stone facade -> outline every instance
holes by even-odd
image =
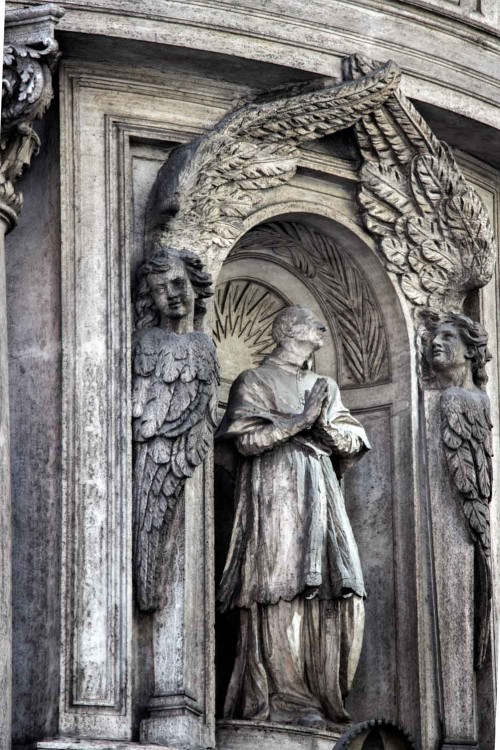
[[[15,112],[24,146],[6,149],[2,122],[1,174],[10,192],[4,194],[6,293],[0,319],[1,558],[0,599],[0,747],[33,745],[45,750],[137,746],[249,748],[471,748],[493,750],[499,578],[500,512],[497,472],[477,474],[478,497],[463,481],[455,418],[426,356],[421,310],[432,308],[431,319],[453,313],[481,323],[493,358],[487,365],[489,414],[473,439],[462,433],[475,469],[499,453],[499,287],[496,240],[500,215],[500,18],[495,0],[331,0],[324,2],[183,1],[67,0],[60,9],[35,2],[9,2],[5,45],[46,46],[44,97],[38,109]],[[218,612],[214,601],[234,520],[236,456],[230,445],[208,442],[190,479],[183,475],[166,586],[153,613],[138,604],[133,529],[137,530],[132,389],[142,371],[133,358],[137,273],[158,246],[195,253],[214,280],[214,296],[199,335],[216,343],[221,369],[219,412],[226,410],[230,385],[242,370],[256,367],[273,348],[271,321],[285,306],[304,305],[326,324],[324,346],[313,354],[313,370],[338,382],[344,403],[365,428],[373,449],[345,478],[343,490],[360,555],[367,593],[364,644],[347,706],[351,726],[325,731],[221,717],[239,626],[231,614]],[[470,501],[490,526],[486,558],[483,533],[471,525]],[[26,163],[35,147],[39,151],[28,170],[10,168],[13,153]],[[17,72],[7,46],[3,70]],[[48,111],[51,78],[56,95]],[[8,609],[12,564],[12,614]]]

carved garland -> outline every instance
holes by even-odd
[[[235,246],[233,253],[241,253],[256,247],[262,250],[269,249],[276,255],[288,261],[294,269],[309,279],[314,280],[314,290],[337,329],[341,341],[344,364],[355,382],[361,384],[378,381],[383,374],[383,366],[388,357],[387,339],[380,311],[376,303],[372,290],[361,272],[345,253],[326,235],[299,223],[288,222],[267,224],[251,231]]]

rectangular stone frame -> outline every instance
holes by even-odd
[[[117,68],[87,65],[83,76],[79,65],[66,63],[61,71],[61,192],[63,292],[63,504],[62,637],[60,735],[131,740],[134,726],[132,671],[133,620],[132,613],[131,551],[130,348],[131,320],[129,261],[133,248],[131,211],[132,201],[129,151],[131,140],[153,146],[159,142],[186,142],[217,121],[240,92],[235,87],[202,79],[155,75],[148,69],[147,77]],[[206,566],[204,570],[205,610],[205,692],[203,698],[207,732],[213,734],[213,623],[211,499],[207,497],[205,523]],[[432,628],[427,609],[427,582],[417,575],[419,616],[421,641],[419,648],[421,696],[433,695]],[[495,348],[497,324],[491,283],[481,295],[485,320]],[[329,172],[328,158],[311,152],[300,162],[323,175]],[[493,413],[498,415],[498,369],[493,376]],[[87,440],[101,423],[108,424],[109,433],[93,441]],[[426,560],[428,551],[421,547],[416,558]],[[435,720],[422,716],[423,738],[426,724]],[[498,191],[494,196],[498,213]],[[490,182],[481,187],[491,191]]]

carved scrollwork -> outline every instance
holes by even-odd
[[[234,248],[233,254],[243,253],[250,249],[271,250],[274,256],[282,258],[304,277],[314,281],[314,290],[325,311],[337,330],[341,343],[344,364],[352,381],[358,384],[378,381],[388,375],[388,353],[387,338],[380,311],[371,288],[360,270],[330,237],[305,225],[293,222],[276,222],[257,227],[242,238]]]
[[[14,190],[14,184],[31,161],[32,156],[37,153],[40,143],[39,138],[32,126],[34,121],[41,118],[49,106],[53,96],[52,75],[59,57],[58,46],[54,39],[49,37],[35,47],[16,44],[8,44],[4,46],[2,89],[2,123],[0,141],[0,198],[8,208],[11,222],[15,224],[16,216],[22,206],[22,195]]]
[[[457,165],[449,147],[436,138],[425,121],[401,91],[397,90],[390,95],[382,105],[356,123],[355,130],[363,161],[360,173],[361,185],[358,196],[366,228],[377,237],[387,268],[399,277],[401,288],[409,301],[417,306],[429,306],[439,310],[461,311],[466,293],[485,285],[492,276],[494,261],[494,236],[486,209],[477,193],[470,187]],[[345,61],[345,78],[355,80],[378,68],[377,64],[359,55],[354,55]]]
[[[146,240],[149,248],[166,242],[181,247],[195,247],[205,251],[229,247],[242,232],[244,218],[260,200],[260,191],[280,185],[290,180],[295,173],[299,157],[298,147],[301,143],[314,140],[349,126],[383,103],[399,83],[400,74],[396,64],[390,62],[355,82],[332,85],[331,80],[277,90],[238,109],[221,120],[209,133],[174,151],[159,173],[148,204],[146,219]]]

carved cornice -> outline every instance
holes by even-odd
[[[53,35],[55,25],[64,12],[55,6],[50,5],[14,12],[6,16],[6,41],[3,56],[1,132],[0,139],[0,213],[10,229],[15,226],[22,203],[22,194],[16,191],[14,185],[23,172],[30,164],[32,156],[38,152],[40,140],[33,127],[34,120],[41,119],[48,108],[53,97],[52,78],[59,56],[58,47]]]

